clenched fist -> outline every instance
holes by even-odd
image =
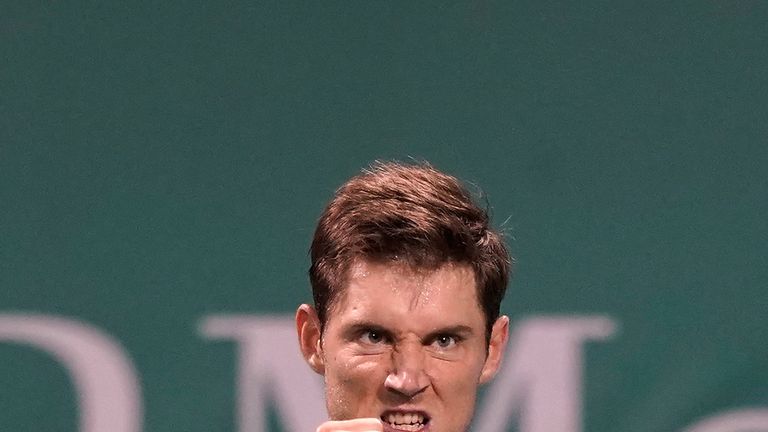
[[[383,432],[383,425],[380,419],[374,418],[361,418],[357,419],[340,421],[328,421],[322,424],[317,428],[316,432]]]

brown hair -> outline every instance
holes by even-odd
[[[355,259],[388,260],[404,263],[414,268],[436,268],[448,262],[470,264],[474,272],[478,301],[486,320],[486,338],[490,337],[490,331],[499,314],[500,304],[505,292],[509,277],[511,262],[501,235],[490,227],[487,211],[476,205],[468,192],[456,178],[438,171],[428,164],[405,164],[394,162],[378,162],[341,186],[320,217],[310,250],[311,262],[309,273],[315,306],[322,326],[326,321],[329,311],[334,305],[345,285],[348,271]]]

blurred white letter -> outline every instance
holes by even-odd
[[[745,409],[731,411],[704,419],[685,429],[684,432],[768,432],[768,409]]]
[[[519,431],[524,432],[581,432],[581,425],[583,356],[582,347],[587,340],[602,340],[611,336],[615,329],[615,323],[607,317],[545,317],[528,319],[516,326],[512,335],[504,364],[484,399],[484,403],[476,419],[474,430],[485,432],[505,432],[512,417],[519,415]]]
[[[239,432],[263,432],[269,429],[266,420],[268,396],[274,402],[286,429],[294,432],[313,431],[325,420],[324,394],[321,380],[305,363],[299,351],[293,316],[208,316],[201,324],[201,333],[212,339],[233,339],[239,344],[238,358],[237,407]]]
[[[54,316],[27,314],[0,314],[0,341],[30,345],[46,352],[65,367],[71,377],[75,387],[80,411],[80,432],[139,432],[141,428],[142,407],[139,384],[134,368],[120,345],[110,337],[96,328],[81,322]]]

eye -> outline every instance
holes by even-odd
[[[451,335],[439,335],[433,340],[433,345],[441,349],[447,349],[451,348],[456,345],[458,341],[456,337]]]
[[[381,331],[373,329],[369,329],[364,331],[360,336],[360,340],[364,343],[373,345],[380,344],[386,341],[385,335]]]

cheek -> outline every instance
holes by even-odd
[[[368,383],[386,371],[385,359],[383,355],[361,355],[350,349],[344,349],[339,351],[335,357],[331,360],[330,367],[330,375],[334,375],[336,383],[349,383],[350,385],[363,382]],[[326,377],[329,375],[327,372]]]
[[[460,389],[474,388],[478,386],[480,372],[480,368],[473,364],[462,363],[458,362],[454,363],[444,363],[432,368],[431,378],[434,386],[446,389],[450,389],[452,393]]]
[[[468,430],[474,412],[479,382],[480,371],[476,364],[454,363],[436,369],[432,378],[433,387],[441,407],[439,418],[439,423],[435,423],[435,430],[455,432]]]
[[[337,419],[353,418],[365,412],[369,402],[376,399],[377,393],[383,384],[386,377],[386,367],[382,364],[382,360],[376,356],[346,356],[341,353],[327,363],[325,378],[327,404],[330,416]]]
[[[451,405],[472,405],[479,385],[479,381],[483,363],[476,360],[475,361],[459,362],[438,362],[432,365],[431,376],[431,380],[437,394],[446,401],[451,401]]]

